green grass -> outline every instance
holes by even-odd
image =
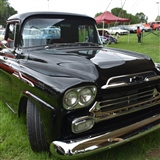
[[[112,44],[107,46],[109,47],[118,48],[122,49],[129,50],[142,53],[148,55],[152,58],[154,62],[160,63],[160,31],[155,31],[151,32],[144,32],[143,35],[142,40],[142,44],[138,44],[137,41],[137,36],[136,34],[124,35],[120,36],[120,38],[118,38],[118,44]]]
[[[9,110],[1,101],[0,104],[0,155],[0,159],[3,160],[55,160],[59,160],[53,156],[46,153],[36,153],[31,150],[29,145],[26,126],[25,122],[25,118],[23,117],[19,119],[11,112]],[[83,160],[159,160],[160,158],[160,130],[159,130],[141,138],[136,140],[120,146],[98,154],[83,158]]]
[[[29,145],[27,132],[25,120],[25,117],[18,118],[0,101],[0,159],[3,160],[59,160],[53,156],[46,153],[36,153],[31,150]],[[160,160],[160,130],[156,131],[136,140],[120,146],[85,158],[82,160]],[[112,44],[108,46],[118,48],[140,52],[148,55],[153,58],[154,62],[160,62],[160,38],[151,33],[143,37],[142,45],[137,44],[137,38],[135,34],[131,34],[129,37],[129,44],[128,41],[128,36],[121,36],[118,40],[118,44]]]

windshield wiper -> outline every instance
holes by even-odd
[[[88,42],[76,42],[73,44],[77,44],[79,46],[99,46],[99,44],[98,43]]]
[[[53,43],[55,44],[45,46],[46,49],[48,49],[52,47],[65,47],[78,46],[100,46],[100,44],[91,42],[76,42],[72,43]]]

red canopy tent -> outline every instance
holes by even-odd
[[[130,19],[126,18],[124,18],[118,17],[114,15],[108,11],[106,11],[100,15],[96,17],[95,18],[97,24],[103,23],[103,27],[104,29],[104,24],[108,24],[114,22],[130,22]],[[129,36],[128,38],[128,44],[129,42]]]
[[[104,13],[96,17],[95,19],[98,25],[100,23],[104,23],[108,24],[112,22],[130,22],[130,19],[126,18],[124,18],[118,17],[112,14],[108,11],[105,11]]]

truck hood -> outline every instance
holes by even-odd
[[[64,82],[69,84],[67,85],[73,85],[75,82],[75,85],[80,83],[87,82],[95,82],[99,87],[105,84],[107,79],[114,76],[118,76],[127,74],[131,74],[135,73],[142,72],[154,69],[154,64],[150,58],[142,54],[122,50],[114,49],[97,47],[93,48],[89,47],[90,48],[81,48],[72,48],[57,49],[39,50],[30,52],[28,60],[25,65],[41,75],[38,76],[44,75],[49,77],[45,79],[54,78],[54,85],[57,78],[58,87],[63,86],[62,83]],[[65,80],[68,79],[68,81]]]

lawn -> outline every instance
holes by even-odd
[[[118,38],[118,44],[113,44],[107,46],[109,47],[119,48],[122,49],[129,50],[142,53],[148,55],[152,58],[154,62],[156,62],[160,63],[160,31],[154,31],[150,32],[144,32],[142,38],[142,43],[140,44],[138,44],[138,42],[136,34],[123,35]]]
[[[3,160],[60,160],[58,159],[53,156],[46,153],[36,153],[31,150],[29,145],[26,126],[25,123],[25,118],[23,117],[19,119],[11,112],[9,110],[1,101],[0,103],[1,108],[0,111],[0,159]],[[160,130],[159,130],[141,138],[136,140],[120,146],[101,153],[84,158],[78,160],[159,160],[160,158]]]
[[[26,126],[25,121],[25,117],[18,118],[0,101],[0,159],[3,160],[59,160],[53,156],[46,153],[36,153],[31,150],[29,145]],[[160,160],[160,129],[154,132],[136,140],[120,146],[101,153],[84,158],[82,160]],[[122,48],[120,49],[130,50],[142,53],[142,54],[146,54],[153,58],[154,61],[160,63],[160,37],[152,33],[144,33],[143,40],[141,45],[137,43],[137,38],[135,34],[130,34],[130,36],[121,36],[118,40],[118,44],[112,44],[107,47]]]

